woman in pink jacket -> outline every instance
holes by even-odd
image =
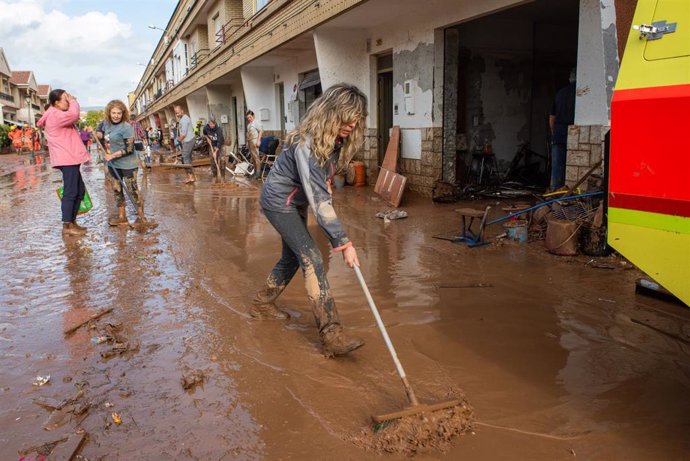
[[[44,128],[47,139],[50,162],[53,168],[57,168],[62,171],[64,187],[61,209],[62,211],[63,235],[82,235],[86,234],[86,229],[76,223],[76,218],[80,204],[85,194],[85,189],[80,170],[80,164],[90,161],[90,156],[87,152],[81,140],[80,135],[74,125],[79,119],[80,106],[75,98],[64,90],[56,89],[49,92],[49,107],[37,123],[38,126]]]

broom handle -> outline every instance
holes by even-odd
[[[398,373],[402,381],[409,400],[412,405],[420,405],[413,390],[407,379],[405,372],[399,359],[376,306],[358,266],[354,265],[355,273],[367,299],[370,308],[376,320],[377,324],[396,367]]]

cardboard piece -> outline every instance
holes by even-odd
[[[393,126],[390,139],[375,186],[375,192],[381,196],[382,198],[395,207],[399,207],[407,178],[397,173],[397,166],[400,143],[400,126]]]

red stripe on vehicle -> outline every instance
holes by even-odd
[[[690,201],[644,196],[625,194],[609,192],[609,206],[611,207],[627,209],[675,216],[690,217]]]

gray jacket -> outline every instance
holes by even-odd
[[[283,148],[282,152],[277,158],[268,176],[261,193],[260,204],[264,210],[287,213],[304,211],[310,205],[318,223],[329,239],[334,250],[339,251],[348,246],[349,240],[336,214],[332,204],[332,196],[328,188],[327,181],[331,180],[335,173],[340,154],[341,146],[337,144],[323,168],[312,153],[308,140],[303,144],[296,142]]]

